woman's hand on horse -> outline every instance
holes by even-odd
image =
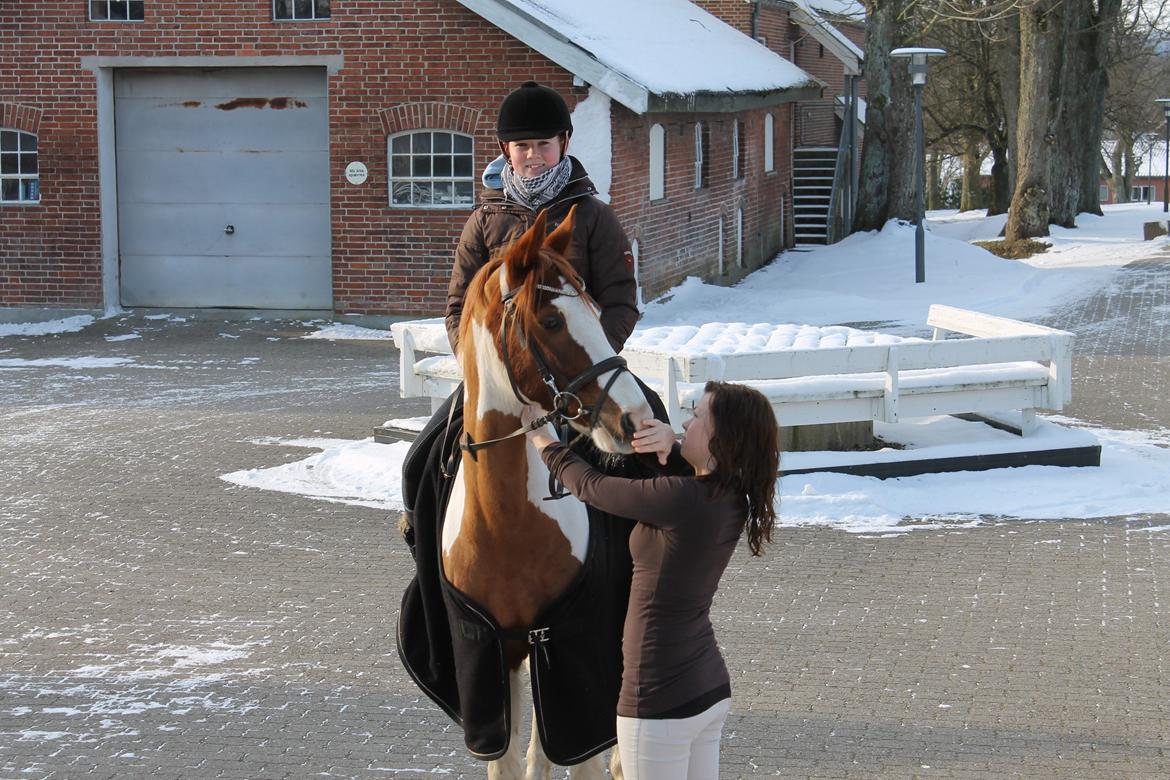
[[[642,420],[640,429],[634,433],[632,444],[635,452],[642,454],[657,454],[660,465],[666,465],[668,457],[675,442],[675,433],[668,424],[656,419]]]
[[[546,425],[527,432],[528,439],[538,451],[542,450],[550,444],[555,443],[556,439],[550,436]],[[544,410],[533,403],[525,406],[521,413],[521,424],[527,427],[534,421],[544,415]]]

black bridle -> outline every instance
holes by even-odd
[[[578,420],[587,413],[590,431],[597,426],[602,407],[609,396],[610,390],[622,372],[628,371],[626,360],[618,355],[611,356],[591,366],[570,381],[563,390],[559,388],[548,361],[536,341],[528,339],[520,325],[514,298],[521,288],[517,287],[503,293],[504,314],[500,334],[501,353],[508,378],[515,397],[523,404],[534,403],[520,392],[508,355],[509,323],[514,320],[521,344],[527,347],[544,383],[551,393],[553,410],[513,432],[501,437],[474,443],[466,432],[459,448],[473,456],[479,450],[537,429],[551,422],[557,427],[562,436],[568,422]],[[591,407],[586,406],[577,394],[580,389],[609,370],[614,372],[603,388],[596,403]],[[571,292],[537,283],[537,289],[557,295],[580,297],[580,291]]]

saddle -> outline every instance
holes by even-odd
[[[569,766],[586,760],[616,743],[615,712],[622,674],[621,639],[632,570],[628,544],[632,521],[607,515],[590,507],[589,542],[580,576],[523,633],[502,629],[484,608],[451,585],[442,572],[442,520],[460,458],[457,444],[462,432],[462,386],[439,409],[411,447],[403,466],[403,494],[406,506],[404,536],[414,558],[416,573],[403,595],[397,630],[397,650],[404,667],[421,690],[463,729],[466,746],[477,759],[496,760],[508,750],[511,732],[511,707],[505,642],[519,640],[529,642],[534,719],[546,756],[556,764]],[[642,468],[634,458],[615,468],[636,472]]]

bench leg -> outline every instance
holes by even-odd
[[[1022,409],[1021,436],[1028,436],[1035,433],[1039,426],[1036,414],[1035,409]]]

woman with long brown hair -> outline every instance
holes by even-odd
[[[554,439],[548,426],[528,434],[555,476],[579,499],[608,513],[638,521],[629,541],[635,570],[623,636],[623,681],[617,709],[618,743],[625,775],[630,780],[709,780],[718,776],[720,736],[730,703],[730,680],[710,622],[710,605],[734,549],[745,532],[751,555],[761,555],[765,542],[770,542],[775,519],[775,491],[779,460],[779,432],[770,404],[760,392],[743,385],[709,382],[678,444],[669,426],[657,420],[645,421],[633,437],[636,452],[657,454],[668,475],[632,480],[602,474]],[[527,408],[525,423],[542,414],[536,406]]]

